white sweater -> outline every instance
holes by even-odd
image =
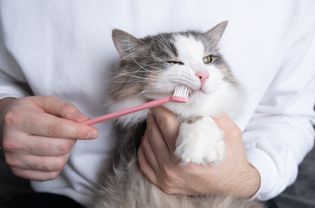
[[[139,37],[160,32],[194,29],[205,31],[223,20],[228,20],[229,23],[221,44],[224,56],[247,93],[244,110],[235,121],[243,131],[243,136],[249,162],[259,171],[261,178],[261,185],[255,197],[261,200],[267,200],[277,195],[296,179],[298,165],[308,151],[312,148],[314,140],[314,131],[312,126],[314,122],[315,84],[315,1],[311,0],[288,1],[260,0],[206,0],[202,1],[180,0],[173,1],[161,0],[154,1],[134,0],[30,0],[26,1],[12,0],[0,0],[0,98],[9,97],[19,97],[31,95],[57,95],[62,99],[74,104],[91,117],[101,115],[107,112],[105,105],[109,81],[108,70],[119,60],[111,39],[111,29],[118,28],[125,30]],[[68,163],[59,177],[53,181],[31,183],[36,190],[65,194],[84,204],[88,203],[91,197],[93,188],[99,183],[97,179],[101,172],[108,166],[116,139],[112,129],[112,122],[97,124],[100,134],[98,139],[91,141],[80,141],[75,145]]]

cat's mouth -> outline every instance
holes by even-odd
[[[169,90],[167,91],[155,91],[147,92],[143,93],[143,95],[148,101],[150,100],[159,99],[165,97],[174,95],[174,90]],[[188,100],[192,101],[208,94],[205,90],[201,88],[197,89],[190,88],[186,86],[190,92],[189,95]]]

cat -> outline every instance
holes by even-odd
[[[171,33],[163,33],[139,39],[121,30],[113,30],[112,35],[114,44],[121,58],[120,65],[115,71],[110,89],[111,100],[111,111],[115,111],[140,104],[155,99],[172,95],[176,86],[183,85],[191,90],[188,103],[181,104],[177,103],[168,103],[163,106],[173,112],[181,123],[177,140],[175,154],[181,160],[183,164],[192,163],[203,165],[220,163],[224,158],[225,149],[222,132],[211,117],[224,113],[232,116],[238,109],[242,93],[238,82],[230,70],[228,65],[219,51],[218,45],[227,25],[227,20],[217,25],[206,32],[190,31]],[[95,208],[145,208],[149,207],[156,208],[160,207],[179,208],[245,208],[254,207],[260,208],[264,206],[256,201],[223,196],[195,196],[197,197],[174,195],[168,195],[147,180],[138,167],[137,158],[137,149],[146,127],[145,121],[149,110],[139,112],[122,117],[117,120],[116,126],[119,133],[119,142],[113,162],[113,169],[106,174],[102,185],[96,193],[95,199],[90,207]]]

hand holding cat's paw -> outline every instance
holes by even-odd
[[[257,192],[260,184],[260,179],[258,171],[249,164],[247,160],[241,131],[235,123],[226,115],[222,115],[213,119],[218,127],[214,127],[212,119],[205,123],[205,129],[200,130],[205,131],[216,132],[222,130],[224,133],[224,155],[224,160],[218,165],[198,165],[191,163],[187,165],[181,165],[175,157],[174,153],[177,146],[179,151],[179,141],[178,136],[179,128],[179,124],[174,115],[162,108],[156,108],[151,116],[147,121],[147,130],[139,149],[138,155],[140,168],[148,179],[152,183],[168,194],[201,195],[215,194],[219,193],[248,198]],[[207,138],[211,141],[211,133]],[[176,146],[176,138],[178,143]]]
[[[209,117],[203,117],[193,122],[182,123],[180,128],[178,137],[176,142],[176,146],[175,155],[181,159],[184,164],[191,162],[197,164],[202,164],[217,163],[221,162],[224,158],[224,152],[225,154],[224,146],[223,133],[217,126],[213,120]]]

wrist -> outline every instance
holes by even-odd
[[[11,97],[7,97],[0,100],[0,123],[2,126],[2,119],[5,113],[8,106],[15,100],[17,99],[12,97]]]
[[[3,118],[6,112],[8,107],[16,98],[10,97],[6,97],[8,98],[4,98],[0,100],[0,149],[2,146],[2,134],[3,122]]]
[[[2,112],[4,108],[8,105],[13,101],[17,99],[13,97],[7,97],[5,98],[0,99],[0,112]]]
[[[248,166],[243,174],[243,185],[241,190],[239,190],[240,192],[240,197],[246,198],[250,198],[254,196],[256,194],[260,187],[260,175],[257,169],[251,165],[249,163]]]

